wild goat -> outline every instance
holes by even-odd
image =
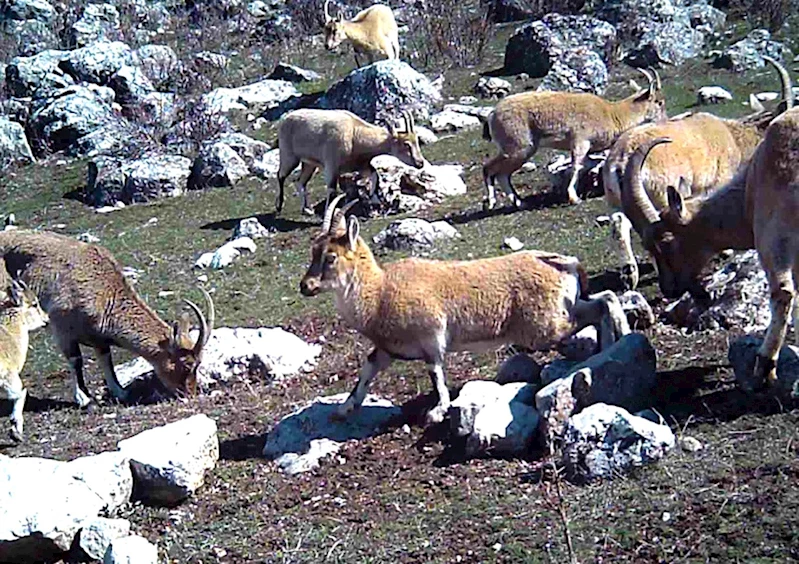
[[[759,350],[754,375],[772,381],[776,379],[776,359],[783,343],[799,276],[799,221],[796,214],[799,209],[799,108],[791,109],[792,103],[790,97],[787,101],[788,110],[770,124],[750,163],[724,187],[706,196],[686,199],[673,187],[667,188],[668,207],[658,214],[653,206],[644,206],[649,222],[643,232],[644,244],[657,262],[660,287],[665,297],[676,298],[687,290],[701,302],[707,301],[708,295],[699,281],[699,275],[710,258],[723,249],[747,249],[756,248],[769,282],[772,317],[765,339]],[[630,162],[627,177],[636,197],[645,197],[640,169],[650,148],[670,140],[658,137],[637,149]]]
[[[337,48],[344,40],[349,40],[353,47],[356,66],[361,67],[358,55],[362,54],[366,56],[370,65],[378,59],[399,59],[399,51],[398,28],[391,8],[382,4],[375,4],[360,12],[353,19],[345,21],[340,13],[334,18],[329,13],[330,0],[325,0],[324,8],[325,22],[324,30],[326,49],[331,50]]]
[[[26,361],[29,342],[29,332],[44,326],[47,322],[47,314],[42,310],[36,297],[22,282],[13,280],[5,292],[8,294],[0,304],[0,394],[13,402],[10,435],[15,442],[21,442],[23,438],[23,414],[27,393],[19,375]]]
[[[282,121],[279,127],[278,138],[280,157],[276,211],[281,213],[284,201],[284,184],[286,179],[301,162],[302,168],[297,184],[302,202],[303,213],[314,215],[307,201],[307,184],[318,168],[323,167],[327,193],[326,206],[336,190],[340,173],[354,171],[365,172],[372,177],[372,192],[376,184],[376,172],[370,163],[371,159],[380,154],[391,154],[410,166],[421,168],[426,164],[420,150],[412,116],[408,111],[403,114],[405,131],[398,131],[390,124],[384,128],[367,122],[349,111],[303,109],[290,112]]]
[[[164,322],[138,295],[124,276],[121,267],[108,250],[97,245],[83,243],[68,237],[46,232],[9,231],[0,233],[0,254],[11,273],[20,272],[21,279],[34,291],[49,316],[51,329],[57,344],[72,368],[74,400],[83,408],[91,402],[84,378],[80,344],[94,347],[110,390],[117,398],[125,398],[125,392],[117,380],[111,357],[111,345],[120,347],[141,356],[153,365],[157,377],[170,392],[197,393],[196,373],[203,349],[211,335],[214,317],[213,303],[207,292],[203,291],[209,307],[208,320],[194,303],[184,300],[197,317],[200,329],[198,340],[193,342],[189,335],[189,320],[185,317],[172,326]]]
[[[639,276],[638,267],[632,250],[629,232],[630,226],[640,234],[647,222],[640,199],[632,198],[629,188],[622,185],[621,181],[631,157],[639,147],[656,138],[670,138],[672,143],[656,147],[647,159],[641,173],[646,190],[647,201],[659,211],[667,206],[667,190],[669,186],[677,187],[684,196],[697,195],[721,187],[732,178],[741,166],[748,162],[760,141],[767,124],[774,116],[759,106],[754,113],[740,119],[723,119],[707,113],[700,113],[662,123],[642,125],[622,134],[613,146],[603,167],[602,174],[606,199],[611,208],[622,211],[629,219],[629,223],[614,213],[614,237],[619,245],[623,263],[622,278],[627,288],[636,288]],[[787,71],[776,61],[767,59],[777,70],[781,80],[784,100],[792,99],[791,83]],[[615,230],[620,227],[627,232],[620,233]]]
[[[500,101],[489,115],[482,135],[497,146],[499,154],[484,163],[483,174],[487,196],[486,207],[490,210],[496,203],[494,182],[497,178],[506,195],[511,198],[514,206],[520,206],[520,198],[510,182],[511,175],[536,153],[540,146],[570,151],[573,169],[567,192],[569,202],[573,204],[580,201],[576,191],[577,180],[588,152],[606,149],[625,131],[637,125],[666,118],[665,105],[659,77],[655,71],[654,77],[646,73],[649,83],[648,87],[623,100],[611,102],[593,94],[556,92],[526,92],[510,96]]]
[[[312,244],[310,265],[300,284],[301,294],[312,297],[323,291],[334,291],[337,310],[347,323],[372,341],[375,347],[362,368],[357,385],[338,413],[345,417],[362,404],[370,381],[395,359],[425,361],[438,397],[438,403],[428,414],[428,421],[434,423],[443,420],[450,403],[443,370],[446,351],[487,349],[510,343],[537,349],[552,345],[587,325],[599,325],[600,346],[604,349],[630,330],[616,295],[608,291],[588,300],[586,275],[576,258],[538,251],[523,251],[501,257],[459,262],[406,259],[381,267],[360,235],[356,217],[344,218],[349,205],[333,212],[342,196],[338,196],[327,209],[321,231]]]

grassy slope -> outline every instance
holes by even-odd
[[[285,478],[259,456],[267,429],[295,406],[316,396],[348,390],[368,344],[337,322],[329,298],[303,299],[295,289],[307,262],[307,246],[316,224],[301,217],[294,197],[280,221],[271,216],[274,187],[252,180],[230,190],[212,190],[100,216],[63,195],[85,183],[85,163],[58,164],[55,159],[17,172],[0,185],[2,213],[15,212],[22,224],[76,234],[89,230],[125,264],[144,270],[136,287],[165,318],[175,317],[179,297],[199,298],[191,266],[199,253],[224,243],[237,219],[255,215],[278,232],[259,243],[258,251],[220,272],[208,272],[216,297],[219,325],[284,325],[311,339],[326,336],[322,361],[315,372],[274,386],[264,382],[233,383],[226,393],[154,406],[121,407],[104,400],[94,413],[80,413],[64,402],[69,396],[65,364],[44,334],[38,334],[23,375],[33,397],[27,419],[28,442],[6,453],[69,458],[114,447],[116,441],[141,430],[199,411],[218,420],[223,459],[196,496],[175,510],[133,507],[128,512],[136,530],[159,544],[174,562],[319,561],[366,562],[565,561],[566,553],[553,485],[535,460],[481,460],[462,462],[453,458],[438,433],[415,425],[350,445],[319,470],[297,478]],[[693,435],[709,446],[697,454],[675,453],[661,464],[614,482],[579,488],[564,484],[564,506],[580,561],[785,561],[797,557],[796,415],[765,399],[750,401],[731,389],[726,361],[727,332],[689,335],[661,326],[648,332],[658,350],[665,389],[685,391],[663,408],[677,432]],[[466,165],[469,193],[426,213],[430,219],[450,219],[464,238],[431,254],[439,258],[498,255],[503,237],[515,234],[529,246],[581,256],[594,276],[613,266],[604,233],[594,225],[594,216],[607,211],[601,198],[570,208],[546,196],[549,182],[541,173],[520,174],[515,182],[534,208],[527,212],[483,214],[479,164],[493,149],[472,132],[445,139],[424,150],[432,162],[458,162]],[[774,88],[776,80],[769,72],[739,78],[696,62],[663,73],[672,115],[691,107],[696,86],[720,83],[742,100],[755,88]],[[430,387],[419,364],[396,364],[375,383],[375,391],[404,404],[413,422]],[[491,375],[505,352],[494,355],[453,355],[448,369],[453,384]],[[476,79],[473,68],[447,71],[446,93],[453,98],[466,94]],[[620,96],[633,72],[617,68],[609,95]],[[330,74],[330,56],[308,57],[309,66]],[[712,109],[724,115],[740,115],[746,111],[738,102]],[[499,66],[501,52],[499,39],[482,70]],[[388,219],[367,222],[362,230],[368,238],[388,223]],[[92,364],[90,384],[99,392],[102,380]],[[352,67],[348,57],[335,65],[337,75]],[[643,281],[647,295],[656,296],[651,275]],[[541,166],[551,154],[544,150],[534,159]],[[399,253],[383,253],[380,260],[396,259]],[[176,290],[173,296],[158,298],[161,290]],[[321,181],[314,180],[315,195],[321,196]],[[517,91],[533,85],[513,82]],[[269,139],[269,129],[254,134]]]

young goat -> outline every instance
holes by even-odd
[[[666,118],[665,105],[659,78],[655,72],[655,79],[648,75],[649,87],[623,100],[611,102],[593,94],[556,92],[525,92],[507,97],[500,101],[488,117],[483,134],[484,138],[494,142],[500,153],[483,164],[483,174],[486,191],[486,208],[491,209],[496,203],[494,182],[497,178],[507,196],[511,198],[514,206],[520,206],[520,198],[510,182],[511,175],[536,153],[540,146],[570,151],[573,169],[567,192],[569,203],[580,202],[576,192],[578,177],[587,153],[608,148],[623,132],[637,125]]]
[[[0,302],[0,393],[13,402],[10,435],[15,442],[21,442],[23,438],[23,413],[27,394],[20,377],[20,373],[25,363],[29,344],[29,332],[44,326],[47,322],[47,314],[42,310],[36,297],[23,283],[14,280],[8,289],[4,301]]]
[[[654,257],[658,268],[660,288],[666,297],[675,298],[689,290],[699,301],[706,301],[709,297],[699,281],[699,275],[710,258],[723,249],[747,249],[756,248],[769,282],[772,317],[765,339],[759,350],[755,370],[755,377],[772,381],[776,379],[776,360],[785,337],[791,308],[799,278],[799,197],[799,108],[791,109],[788,101],[788,110],[770,124],[750,163],[729,184],[708,196],[686,199],[673,187],[668,188],[668,206],[643,232],[644,245]],[[656,145],[670,141],[659,137],[639,148],[631,160],[628,170],[629,183],[638,191],[643,190],[640,168],[649,150]]]
[[[281,213],[284,201],[284,181],[301,162],[302,168],[297,184],[302,202],[303,213],[314,214],[307,201],[307,184],[318,168],[323,167],[327,193],[326,206],[336,190],[340,173],[354,171],[365,172],[372,177],[372,192],[375,188],[376,172],[370,163],[371,159],[380,154],[391,154],[410,166],[421,168],[426,164],[420,150],[412,116],[407,111],[403,116],[405,131],[397,131],[390,125],[386,128],[368,123],[349,111],[304,109],[291,112],[283,119],[279,127],[278,138],[280,157],[276,211]]]
[[[334,291],[337,310],[347,323],[372,341],[375,347],[361,370],[358,383],[349,398],[340,408],[339,415],[346,416],[362,404],[370,381],[394,359],[426,361],[439,403],[427,414],[430,423],[443,421],[450,402],[443,370],[446,351],[488,349],[510,343],[536,349],[548,347],[587,325],[599,325],[600,347],[604,349],[630,330],[616,295],[606,291],[592,299],[586,299],[586,274],[575,258],[537,251],[525,251],[489,259],[456,262],[407,259],[380,267],[359,233],[359,222],[354,216],[345,221],[346,206],[333,213],[341,195],[331,203],[326,213],[321,231],[312,244],[310,265],[300,285],[302,295],[313,296],[324,291]]]
[[[622,211],[630,221],[625,223],[640,234],[651,217],[657,217],[655,210],[663,210],[667,205],[667,190],[669,186],[677,187],[683,196],[699,195],[718,188],[730,181],[740,167],[748,162],[762,138],[768,123],[775,116],[761,108],[754,113],[741,119],[723,119],[707,113],[700,113],[662,123],[643,125],[625,132],[614,144],[602,169],[603,183],[606,199],[611,208]],[[638,148],[656,138],[670,138],[672,143],[657,146],[648,156],[641,173],[646,192],[633,194],[628,185],[622,185],[622,180],[629,161]],[[614,232],[623,262],[622,277],[628,289],[636,288],[638,281],[638,266],[632,251],[628,226],[626,236]],[[790,78],[786,70],[774,60],[767,59],[777,70],[782,84],[783,100],[792,99]],[[614,216],[614,228],[623,227],[624,222],[617,212]]]
[[[340,13],[335,18],[330,16],[329,9],[330,0],[325,0],[324,8],[325,22],[324,30],[326,49],[331,50],[337,48],[344,40],[349,40],[353,47],[356,64],[360,68],[359,54],[365,55],[370,65],[378,59],[399,59],[399,51],[398,28],[391,8],[381,4],[376,4],[358,13],[352,20],[345,21]]]
[[[153,365],[157,377],[170,392],[196,393],[196,373],[203,349],[211,335],[214,316],[213,302],[207,292],[203,291],[209,307],[208,320],[194,303],[184,300],[199,320],[200,332],[196,343],[188,336],[189,324],[186,318],[171,326],[164,322],[138,295],[123,275],[121,267],[108,250],[56,234],[44,232],[7,231],[0,233],[0,258],[4,258],[9,272],[20,272],[21,279],[34,291],[49,316],[51,330],[59,347],[72,367],[74,400],[83,408],[91,402],[84,380],[81,344],[94,347],[104,371],[106,383],[117,398],[124,398],[126,394],[116,378],[111,357],[111,346],[118,346],[141,356]]]

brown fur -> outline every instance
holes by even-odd
[[[83,382],[80,344],[94,347],[100,355],[106,355],[111,373],[110,346],[121,347],[143,357],[154,366],[157,376],[170,391],[196,392],[196,370],[199,360],[188,334],[188,323],[173,327],[164,322],[138,295],[123,275],[121,267],[108,250],[96,245],[86,244],[64,236],[45,232],[12,231],[0,233],[0,253],[11,273],[21,272],[21,277],[36,294],[50,317],[51,327],[57,343],[75,371],[76,387],[88,396]],[[108,385],[117,384],[114,374],[106,372],[106,379],[113,378]]]
[[[365,55],[369,65],[379,59],[399,59],[398,27],[390,7],[380,4],[375,4],[360,12],[350,20],[345,20],[341,17],[331,18],[327,12],[326,4],[325,43],[328,50],[334,49],[344,41],[349,40],[353,47],[357,66],[361,67],[358,55]]]
[[[489,207],[493,206],[493,178],[498,177],[507,193],[518,200],[510,182],[510,175],[521,167],[541,146],[571,151],[574,170],[568,189],[569,198],[573,203],[579,200],[575,191],[577,175],[588,152],[606,149],[625,131],[644,122],[665,119],[665,102],[660,90],[652,83],[650,87],[620,101],[612,102],[592,94],[555,92],[526,92],[510,96],[499,102],[487,119],[490,137],[499,149],[499,154],[485,163],[483,170]]]
[[[312,213],[307,201],[306,185],[318,168],[323,168],[328,192],[328,199],[337,189],[339,175],[344,172],[357,171],[366,171],[371,174],[376,174],[370,163],[371,159],[380,154],[391,154],[407,164],[419,168],[423,167],[425,162],[420,149],[410,113],[405,115],[405,131],[398,131],[392,127],[386,128],[371,124],[350,112],[342,110],[326,110],[304,109],[291,112],[284,117],[279,127],[278,140],[280,151],[280,164],[278,174],[278,192],[275,207],[279,213],[283,207],[285,179],[302,162],[302,169],[298,183],[303,209],[306,213]]]

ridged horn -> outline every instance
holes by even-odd
[[[198,337],[193,350],[195,356],[199,356],[210,339],[215,319],[215,310],[213,301],[210,295],[204,288],[200,288],[207,303],[208,309],[208,317],[207,319],[198,306],[193,302],[184,298],[184,303],[191,309],[197,318],[200,327]]]
[[[650,74],[648,70],[642,68],[636,67],[637,72],[638,71],[646,77],[648,81],[648,85],[651,86],[654,81],[654,77]]]
[[[763,55],[763,59],[774,67],[778,73],[780,78],[782,93],[782,98],[784,101],[786,106],[786,110],[792,108],[795,102],[792,87],[790,75],[783,65],[771,57]]]
[[[332,20],[332,18],[329,13],[329,8],[330,0],[325,0],[324,5],[324,13],[326,22]]]
[[[335,229],[335,234],[341,234],[346,232],[346,224],[345,220],[347,212],[357,203],[357,199],[349,202],[338,210],[336,210],[331,223],[331,229]]]
[[[640,211],[647,222],[655,224],[661,217],[646,192],[641,177],[641,168],[650,151],[657,145],[672,142],[671,138],[661,137],[648,140],[636,149],[629,159],[625,172],[625,181],[622,190],[622,197],[625,210],[632,208]]]
[[[323,233],[329,233],[332,224],[332,220],[336,207],[341,199],[344,198],[344,194],[340,194],[333,199],[329,204],[326,210],[321,229]]]

